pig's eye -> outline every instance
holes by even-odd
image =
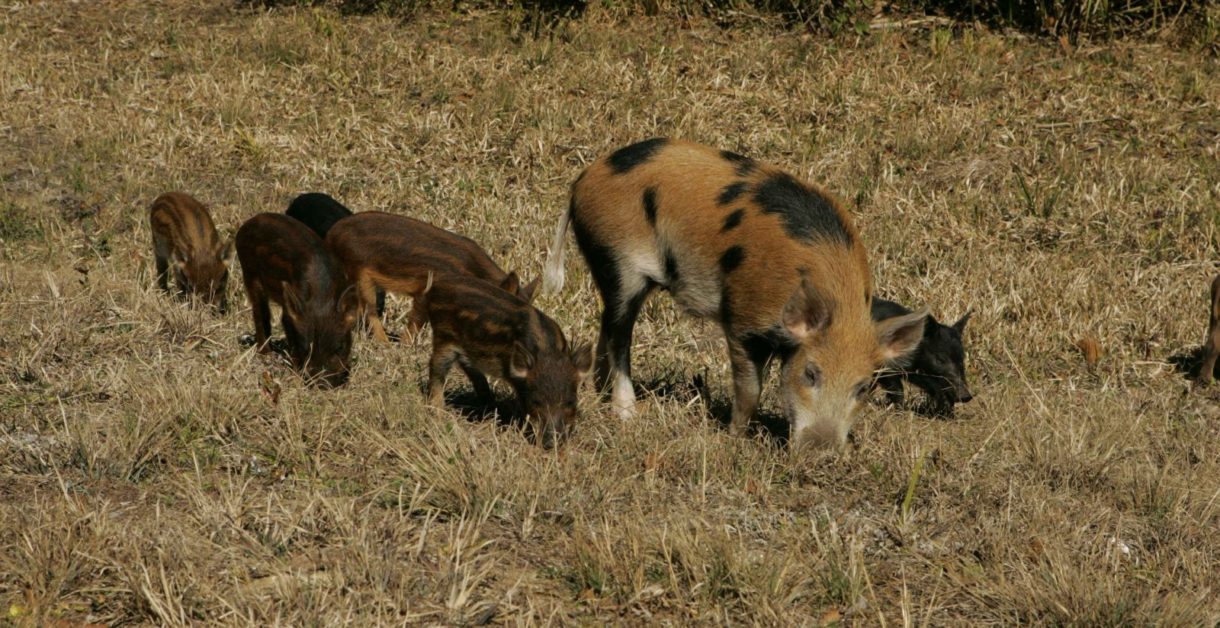
[[[810,387],[818,385],[821,377],[820,371],[814,364],[808,364],[805,369],[803,376],[805,385]]]

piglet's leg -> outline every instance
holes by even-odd
[[[600,389],[610,388],[612,406],[620,418],[627,419],[634,415],[635,396],[631,380],[631,349],[633,329],[640,310],[652,288],[644,281],[640,280],[638,290],[620,299],[617,303],[609,302],[603,312],[595,369],[596,383]]]
[[[444,388],[445,380],[449,371],[457,360],[459,355],[456,346],[434,343],[433,350],[429,365],[429,378],[427,390],[428,404],[437,407],[443,407],[444,401]]]
[[[1220,355],[1220,275],[1214,279],[1211,288],[1211,301],[1208,336],[1204,346],[1204,357],[1197,381],[1198,385],[1207,385],[1212,381],[1217,359]]]
[[[459,361],[459,365],[462,370],[469,379],[480,402],[489,405],[495,401],[494,396],[487,379],[479,370],[463,362]]]
[[[884,375],[878,378],[878,383],[885,392],[887,402],[894,405],[900,405],[904,399],[904,391],[901,376],[892,374],[890,375]]]
[[[159,249],[155,251],[155,266],[157,277],[157,282],[159,287],[162,291],[169,292],[168,274],[168,261],[166,257],[162,255]]]
[[[734,395],[730,428],[732,435],[744,436],[749,424],[756,412],[759,404],[765,361],[759,362],[752,358],[739,341],[729,339],[729,354],[734,386]]]
[[[364,314],[370,333],[380,342],[390,342],[389,338],[385,331],[375,306],[377,295],[377,289],[371,277],[364,275],[359,278],[356,286],[361,310]]]
[[[1198,385],[1209,385],[1213,380],[1213,376],[1218,357],[1220,357],[1220,324],[1212,327],[1207,341],[1205,345],[1205,353],[1197,381]]]
[[[270,336],[271,314],[267,296],[257,284],[247,284],[247,291],[251,306],[255,331],[255,340],[260,352],[266,353],[269,349],[268,341]]]
[[[411,337],[418,335],[423,326],[427,323],[427,317],[426,306],[424,306],[420,299],[415,299],[407,316],[408,324],[408,332]]]

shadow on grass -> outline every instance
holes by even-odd
[[[1166,361],[1173,366],[1175,371],[1183,375],[1187,380],[1196,380],[1200,374],[1203,358],[1204,349],[1201,345],[1192,348],[1171,356]],[[1220,368],[1217,368],[1213,375],[1220,372]]]
[[[288,342],[285,338],[269,338],[267,345],[268,353],[282,358],[286,360],[291,364],[291,359]],[[244,348],[252,347],[256,345],[256,341],[254,336],[250,334],[242,334],[238,339],[238,345]]]
[[[445,406],[450,409],[455,410],[465,419],[472,422],[494,421],[499,427],[510,427],[514,429],[520,429],[526,426],[527,422],[524,415],[519,413],[515,400],[511,394],[505,397],[497,395],[491,403],[487,403],[476,394],[472,388],[462,388],[455,391],[452,390],[445,395]]]
[[[732,398],[712,394],[703,374],[697,374],[690,378],[671,375],[636,383],[640,393],[689,406],[696,401],[701,401],[710,417],[727,431],[731,422],[732,408]],[[750,438],[760,435],[774,447],[783,448],[787,446],[789,438],[789,423],[783,415],[761,408],[749,425],[747,434]]]

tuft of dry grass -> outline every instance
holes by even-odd
[[[1220,412],[1214,392],[1190,393],[1185,376],[1206,322],[1206,286],[1220,251],[1220,75],[1214,59],[1145,42],[1062,48],[977,30],[829,39],[752,28],[720,30],[698,20],[616,22],[593,10],[546,41],[517,40],[501,14],[437,14],[408,23],[308,9],[256,10],[167,1],[12,5],[0,23],[0,600],[1,623],[262,624],[956,624],[1007,623],[1203,625],[1220,621],[1215,565],[1220,564]],[[572,177],[601,151],[657,134],[685,137],[777,163],[838,193],[860,222],[880,293],[950,319],[973,307],[967,363],[977,398],[946,421],[875,403],[864,410],[843,456],[793,455],[771,437],[731,438],[722,427],[730,381],[716,328],[681,315],[664,296],[648,304],[636,330],[636,375],[645,391],[638,420],[619,422],[586,390],[578,433],[562,452],[542,452],[509,421],[422,403],[426,340],[386,346],[358,338],[352,383],[333,392],[307,388],[287,366],[238,342],[252,327],[236,277],[228,317],[169,300],[155,290],[146,207],[159,192],[182,188],[208,204],[226,234],[258,211],[281,211],[297,192],[325,190],[355,209],[406,213],[473,237],[506,266],[536,277]],[[567,291],[538,301],[578,341],[596,336],[597,297],[576,254]],[[1083,369],[1074,341],[1087,336],[1106,357]],[[402,329],[405,302],[390,299],[391,329]]]

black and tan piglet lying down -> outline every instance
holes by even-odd
[[[169,192],[156,197],[150,208],[150,220],[158,285],[162,290],[169,291],[169,276],[172,272],[179,294],[196,297],[224,313],[227,305],[226,290],[229,271],[233,256],[233,241],[222,241],[206,208],[194,198],[182,192]]]
[[[964,361],[965,354],[962,342],[962,334],[970,316],[968,312],[952,325],[941,324],[930,314],[926,320],[922,339],[905,367],[882,373],[876,381],[886,392],[887,399],[892,403],[901,403],[904,397],[903,382],[908,382],[924,391],[928,398],[931,410],[938,413],[951,413],[955,403],[966,403],[974,398],[967,385]],[[910,314],[911,310],[895,302],[874,297],[871,310],[872,319],[877,322]]]
[[[780,394],[790,425],[790,445],[809,443],[837,446],[844,444],[858,406],[870,390],[875,371],[884,366],[900,364],[915,350],[922,335],[926,312],[913,313],[874,323],[871,318],[872,285],[865,250],[851,218],[829,194],[778,169],[737,154],[678,140],[652,139],[622,148],[597,160],[573,183],[569,211],[560,219],[543,284],[557,290],[563,283],[563,240],[569,221],[604,305],[595,368],[597,385],[612,388],[612,402],[620,414],[631,414],[635,399],[630,376],[630,355],[633,325],[646,298],[658,288],[667,290],[681,307],[695,316],[718,321],[727,337],[734,389],[731,429],[743,434],[758,408],[764,369],[773,357],[781,362]]]
[[[262,213],[247,220],[236,233],[236,245],[254,321],[256,342],[262,351],[267,351],[270,332],[270,300],[283,307],[281,319],[292,361],[311,381],[329,386],[345,384],[349,373],[352,330],[357,319],[358,302],[355,291],[340,266],[315,233],[299,221],[282,214]]]
[[[514,390],[521,412],[527,416],[536,438],[547,449],[559,444],[569,435],[577,418],[577,396],[579,385],[592,367],[592,349],[587,345],[571,347],[557,324],[522,297],[507,290],[507,286],[464,275],[438,274],[422,289],[416,305],[432,327],[433,342],[427,389],[429,404],[443,406],[443,390],[447,373],[456,363],[468,377],[482,402],[491,403],[494,397],[485,375],[495,376],[508,382]],[[504,281],[515,281],[514,275]]]

